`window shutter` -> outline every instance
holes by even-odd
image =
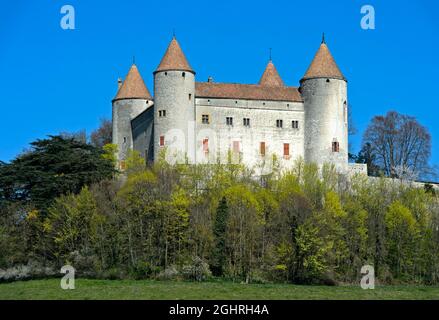
[[[233,144],[233,152],[235,153],[239,153],[240,151],[240,146],[239,141],[234,141]]]
[[[260,155],[265,156],[265,151],[266,153],[265,146],[265,142],[260,142]]]
[[[284,143],[284,156],[288,156],[290,155],[289,152],[289,145],[288,143]]]

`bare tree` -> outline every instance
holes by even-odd
[[[363,145],[370,144],[370,150],[374,158],[375,163],[387,177],[397,177],[400,172],[399,168],[404,168],[419,175],[423,175],[429,172],[429,167],[428,163],[431,152],[431,137],[427,128],[423,126],[413,117],[400,114],[394,111],[390,111],[384,116],[375,116],[372,120],[365,132],[363,138]]]
[[[85,128],[76,132],[60,132],[60,134],[59,135],[65,139],[73,139],[76,141],[86,144],[87,142],[87,136]]]
[[[348,127],[349,143],[348,148],[349,152],[349,159],[355,161],[356,159],[351,141],[352,141],[351,137],[355,136],[358,132],[356,125],[355,125],[352,113],[352,106],[350,103],[348,106]]]
[[[112,142],[112,123],[110,120],[106,119],[101,119],[100,126],[100,127],[93,131],[91,135],[91,144],[97,147],[102,147],[107,144]]]

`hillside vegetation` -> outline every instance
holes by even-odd
[[[360,270],[363,265],[374,265],[377,283],[412,284],[437,284],[439,279],[439,201],[435,193],[411,187],[403,183],[390,183],[385,179],[370,180],[364,176],[356,176],[351,179],[338,175],[332,166],[324,166],[321,174],[315,165],[298,161],[291,171],[286,172],[277,167],[275,158],[272,173],[256,179],[252,171],[239,164],[191,165],[170,165],[161,159],[148,168],[138,153],[133,153],[127,161],[127,171],[112,178],[104,178],[97,182],[85,183],[76,191],[78,184],[71,191],[36,204],[29,200],[2,202],[0,220],[0,264],[3,279],[16,279],[37,277],[57,273],[62,265],[71,264],[79,276],[109,279],[181,279],[201,281],[214,277],[248,283],[338,284],[345,283],[358,283],[361,277]],[[102,154],[110,161],[114,160],[106,154]]]

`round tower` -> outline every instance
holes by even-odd
[[[195,161],[195,79],[195,73],[190,66],[180,46],[175,37],[174,37],[168,47],[158,67],[154,73],[154,95],[155,99],[154,130],[154,159],[158,158],[162,150],[166,150],[166,160],[180,163],[188,161],[190,163]]]
[[[131,121],[136,117],[143,112],[153,104],[153,100],[135,64],[133,64],[130,69],[124,81],[122,83],[119,79],[119,88],[116,96],[112,101],[112,124],[113,128],[112,135],[112,140],[113,144],[117,145],[117,152],[116,156],[118,161],[119,169],[124,170],[125,166],[125,161],[130,150],[133,150],[133,139]]]
[[[322,42],[309,68],[300,82],[300,91],[304,100],[305,118],[305,161],[311,163],[317,163],[320,167],[325,163],[334,164],[339,172],[346,172],[348,167],[348,150],[347,81],[340,71],[323,38]]]

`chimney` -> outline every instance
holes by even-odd
[[[118,91],[122,85],[122,81],[121,78],[118,78]]]
[[[213,77],[211,76],[209,76],[207,82],[209,83],[213,83]]]

